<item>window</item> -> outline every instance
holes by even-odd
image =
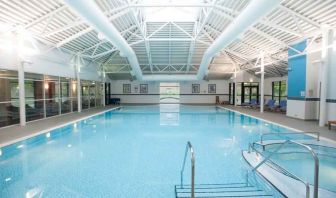
[[[209,84],[208,87],[208,93],[210,93],[215,94],[216,92],[216,84]]]
[[[85,109],[88,109],[90,104],[90,96],[89,89],[90,83],[89,81],[81,80],[80,83],[81,83],[81,87],[82,107],[83,111]]]
[[[60,92],[61,98],[61,114],[71,112],[71,107],[70,90],[70,79],[68,78],[62,78],[64,77],[60,78]]]
[[[43,95],[44,91],[43,84],[43,75],[39,74],[27,73],[25,73],[25,98],[26,106],[25,104],[26,112],[26,120],[29,121],[44,118],[44,102]]]
[[[123,84],[123,93],[131,93],[131,84]]]
[[[160,83],[160,103],[179,103],[180,99],[180,84],[178,83]]]
[[[272,99],[275,100],[278,105],[280,101],[285,100],[286,100],[287,96],[287,88],[286,81],[274,81],[276,82],[272,82]]]
[[[170,6],[160,7],[150,6],[144,8],[144,12],[145,20],[151,22],[193,22],[197,20],[198,13],[202,10],[198,7],[188,7]],[[151,4],[155,5],[166,4],[177,5],[201,3],[203,2],[199,0],[159,0],[161,1],[155,0],[143,0],[142,3],[145,4]]]
[[[242,103],[248,103],[252,101],[252,100],[259,101],[259,83],[242,83],[242,91],[243,89],[242,96]]]
[[[200,84],[192,84],[192,92],[193,94],[200,93]]]
[[[0,71],[0,127],[6,126],[19,123],[19,98],[18,79],[18,75],[17,71],[1,70]]]
[[[51,76],[25,72],[25,78],[24,82],[25,96],[26,121],[31,121],[61,114],[67,113],[78,110],[77,93],[78,89],[76,80],[67,77]],[[0,127],[16,124],[20,122],[18,73],[17,71],[1,70],[0,71]],[[103,89],[103,84],[100,82],[83,80],[81,83],[83,106],[84,109],[102,105]]]
[[[55,115],[59,115],[60,111],[60,86],[59,77],[55,76],[45,76],[44,86],[45,92],[46,113],[46,117],[55,116]]]

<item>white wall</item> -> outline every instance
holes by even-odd
[[[28,57],[25,59],[31,63],[25,65],[25,69],[24,67],[25,72],[29,72],[33,73],[50,75],[57,76],[74,78],[76,77],[74,68],[71,63],[71,55],[67,53],[60,51],[56,49],[50,50],[48,52],[48,47],[44,45],[40,44],[38,46],[41,54],[32,57]],[[0,68],[3,69],[13,70],[17,70],[17,64],[18,64],[17,60],[16,55],[10,52],[0,49]],[[88,62],[83,64],[81,69],[80,76],[82,79],[89,80],[101,80],[96,70],[96,64],[94,63],[89,64]]]
[[[308,120],[319,120],[319,102],[320,96],[319,94],[320,90],[319,85],[321,81],[321,58],[321,51],[313,52],[315,50],[321,48],[321,43],[313,43],[308,51],[307,55],[306,76],[306,101],[296,101],[292,100],[288,102],[288,108],[287,115],[291,117]],[[336,102],[335,104],[336,96],[336,79],[334,76],[336,73],[336,49],[334,46],[332,61],[329,66],[328,77],[328,83],[327,99],[334,101],[332,102],[327,102],[327,120],[336,120]],[[334,40],[334,45],[336,45],[336,40]]]
[[[330,120],[336,120],[336,78],[335,79],[336,70],[336,31],[334,31],[333,54],[332,58],[328,73],[328,77],[329,81],[328,82],[327,99],[331,99],[335,101],[327,103],[327,119]]]
[[[229,101],[228,91],[229,87],[228,81],[222,80],[212,80],[208,81],[180,82],[180,103],[193,104],[215,104],[215,98],[217,95],[220,97],[220,101]],[[116,97],[121,98],[121,103],[159,103],[160,95],[159,90],[160,82],[144,82],[124,80],[111,80],[111,91],[112,97]],[[135,86],[140,87],[140,84],[148,84],[148,94],[139,94],[139,87],[137,94],[135,91]],[[123,94],[123,84],[131,84],[131,88],[132,92],[131,94]],[[200,94],[192,94],[192,84],[200,84]],[[208,84],[216,84],[216,94],[208,94]]]

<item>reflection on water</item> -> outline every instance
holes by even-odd
[[[160,125],[173,125],[178,126],[179,124],[179,117],[180,105],[178,104],[160,104]]]

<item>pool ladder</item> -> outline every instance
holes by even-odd
[[[310,187],[309,183],[304,181],[300,178],[291,173],[281,166],[277,164],[270,160],[270,159],[274,154],[278,154],[279,151],[286,145],[290,144],[294,144],[304,148],[305,149],[309,151],[309,152],[312,156],[314,160],[314,183],[313,198],[318,198],[319,178],[319,160],[317,155],[313,150],[312,148],[304,144],[291,140],[286,140],[286,141],[282,143],[270,154],[266,157],[258,164],[252,169],[252,171],[256,171],[260,166],[267,162],[270,162],[272,166],[285,175],[286,175],[294,179],[299,181],[305,185],[306,189],[306,198],[310,198]],[[250,153],[252,150],[256,152],[259,155],[263,156],[263,154],[254,147],[255,142],[254,144],[249,144],[249,148],[248,152]],[[319,141],[319,137],[318,135],[318,139]],[[264,146],[263,149],[264,151]]]
[[[195,155],[194,150],[192,145],[188,140],[185,150],[182,166],[180,173],[180,184],[175,186],[175,194],[176,198],[195,198],[199,197],[206,198],[232,197],[250,197],[248,198],[257,197],[274,197],[267,193],[256,186],[250,185],[248,171],[246,177],[246,181],[239,183],[214,184],[195,184]],[[187,159],[188,153],[190,153],[191,171],[191,184],[189,185],[184,184],[184,179],[183,181],[184,175],[185,166]]]
[[[188,154],[188,151],[190,151],[191,169],[191,198],[195,198],[195,157],[194,150],[192,145],[188,140],[185,150],[185,152],[183,160],[182,168],[180,174],[180,181],[181,179],[180,187],[183,188],[183,178],[185,166],[187,154]],[[175,191],[176,193],[176,189],[175,187]]]

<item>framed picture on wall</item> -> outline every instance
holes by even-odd
[[[192,84],[192,93],[200,93],[200,84]]]
[[[146,93],[147,95],[148,91],[148,84],[140,84],[140,93]]]
[[[131,84],[123,84],[123,93],[131,93]]]
[[[209,84],[208,87],[208,93],[216,93],[216,84]]]

